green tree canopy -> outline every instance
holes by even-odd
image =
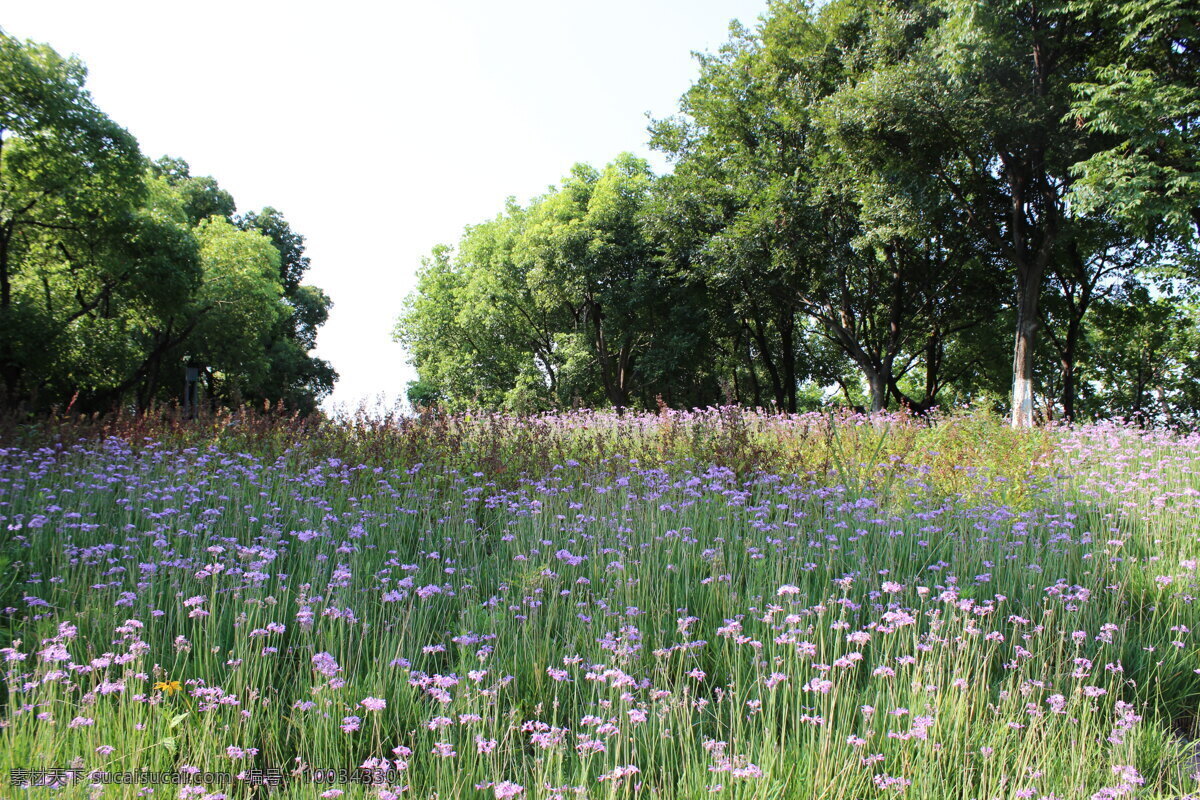
[[[74,403],[78,408],[101,409],[131,403],[139,407],[180,397],[185,364],[203,368],[209,398],[216,402],[279,401],[299,410],[311,410],[336,377],[329,365],[308,355],[331,304],[323,291],[299,283],[308,267],[302,239],[273,208],[236,219],[234,199],[210,177],[192,176],[184,160],[165,157],[149,164],[132,136],[97,109],[84,86],[86,71],[76,58],[64,59],[47,46],[17,40],[0,32],[0,390],[5,404],[38,407]]]

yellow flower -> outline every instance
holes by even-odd
[[[168,682],[162,681],[155,683],[153,688],[158,691],[162,691],[168,694],[168,695],[182,690],[182,684],[177,680],[173,680]]]

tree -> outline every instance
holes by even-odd
[[[645,161],[624,154],[602,171],[578,164],[564,182],[523,207],[510,200],[505,211],[494,219],[468,227],[456,250],[440,246],[424,263],[417,286],[397,324],[396,337],[409,348],[418,371],[420,397],[437,397],[447,408],[480,407],[532,410],[580,404],[653,405],[660,394],[665,402],[687,402],[696,397],[690,357],[703,339],[704,308],[697,309],[686,282],[672,272],[649,233],[644,212],[655,179]]]
[[[794,411],[839,387],[848,405],[925,411],[946,400],[989,399],[1011,390],[1012,425],[1032,425],[1036,395],[1047,415],[1099,413],[1098,397],[1129,406],[1116,388],[1118,367],[1138,386],[1157,381],[1159,414],[1180,420],[1191,312],[1163,316],[1163,297],[1185,295],[1197,276],[1197,123],[1200,113],[1195,51],[1196,12],[1178,0],[1000,0],[833,0],[818,7],[778,1],[754,31],[735,24],[719,53],[699,56],[699,77],[681,101],[680,115],[652,123],[652,145],[672,158],[673,172],[658,179],[628,156],[601,171],[579,165],[560,187],[465,237],[456,256],[433,260],[403,328],[417,355],[423,395],[532,408],[564,401],[624,405],[717,396]],[[1144,370],[1121,357],[1099,362],[1097,352],[1115,352],[1118,320],[1127,322]],[[1176,333],[1142,336],[1158,323]],[[1013,333],[1007,356],[999,331]]]
[[[181,332],[193,327],[184,360],[208,366],[210,378],[233,400],[240,399],[268,375],[271,367],[266,346],[289,311],[279,282],[280,256],[268,237],[253,231],[242,231],[222,218],[215,216],[201,222],[197,229],[204,279],[180,321]]]
[[[658,323],[670,320],[669,302],[672,286],[642,225],[642,212],[655,178],[644,160],[625,153],[602,171],[578,164],[559,190],[535,203],[513,257],[527,270],[529,284],[541,309],[562,309],[569,313],[574,331],[585,333],[606,400],[615,407],[627,407],[646,376],[637,363],[656,346]]]
[[[1155,263],[1160,254],[1143,243],[1123,234],[1111,221],[1102,219],[1076,222],[1074,235],[1063,243],[1060,251],[1051,263],[1048,294],[1039,309],[1039,315],[1059,369],[1059,402],[1064,420],[1076,420],[1076,402],[1080,380],[1077,370],[1080,349],[1086,346],[1087,318],[1096,303],[1104,300],[1134,280],[1138,271]]]
[[[1112,48],[1112,32],[1090,14],[1076,14],[1067,2],[1028,3],[957,0],[937,6],[938,15],[914,47],[896,58],[879,63],[863,79],[837,93],[830,101],[842,140],[895,185],[932,184],[953,197],[983,246],[1006,266],[1013,288],[1016,329],[1013,363],[1013,426],[1032,425],[1034,352],[1045,276],[1065,243],[1075,238],[1079,211],[1067,201],[1073,168],[1105,144],[1093,131],[1066,121],[1076,86]]]
[[[525,227],[527,211],[510,199],[504,212],[493,219],[467,228],[456,250],[440,245],[423,263],[416,292],[409,297],[396,329],[396,338],[408,346],[421,379],[416,401],[426,405],[435,397],[449,408],[475,407],[537,409],[558,405],[566,388],[560,380],[565,354],[561,334],[567,324],[563,311],[539,307],[527,282],[527,270],[515,261],[512,253]]]
[[[663,182],[674,217],[691,216],[682,226],[702,233],[690,240],[676,235],[718,296],[726,297],[756,346],[780,408],[796,409],[799,352],[808,354],[807,377],[830,371],[811,357],[821,349],[800,343],[805,320],[864,375],[873,411],[885,408],[890,398],[917,411],[931,407],[946,381],[947,340],[993,317],[991,265],[964,247],[963,220],[937,192],[895,191],[859,161],[852,147],[838,148],[836,117],[831,125],[824,110],[842,85],[853,81],[886,53],[905,50],[924,20],[900,27],[868,5],[841,3],[826,6],[816,16],[803,7],[779,4],[757,33],[736,26],[718,56],[701,56],[701,76],[682,101],[683,116],[655,124],[653,142],[675,158],[675,172]],[[921,362],[925,367],[924,397],[912,398],[901,386],[902,379]]]
[[[317,402],[332,390],[337,374],[327,361],[308,355],[316,345],[318,328],[327,321],[333,302],[320,288],[301,283],[311,264],[305,252],[305,238],[293,230],[281,213],[269,206],[259,212],[250,212],[235,219],[235,223],[241,230],[261,233],[271,241],[279,255],[279,281],[289,312],[283,316],[265,345],[270,365],[264,378],[255,386],[249,388],[248,399],[282,403],[287,407],[307,413],[315,409]]]
[[[523,370],[531,368],[535,355],[530,348],[531,338],[523,335],[521,314],[510,313],[508,293],[502,297],[492,271],[512,242],[509,232],[514,220],[503,217],[468,229],[457,253],[448,246],[438,246],[423,262],[416,291],[408,298],[396,328],[396,339],[407,346],[421,379],[423,403],[436,396],[449,409],[480,407],[501,409]],[[509,285],[520,293],[523,280]]]
[[[231,194],[220,187],[217,181],[209,176],[192,176],[187,162],[182,159],[163,156],[149,165],[153,176],[163,178],[177,193],[181,209],[189,223],[194,226],[214,215],[232,221],[236,210],[236,204]]]
[[[5,403],[42,407],[70,402],[82,410],[106,410],[129,401],[142,410],[157,401],[177,398],[184,363],[204,367],[213,399],[234,402],[244,399],[278,401],[300,410],[311,410],[337,377],[327,363],[308,356],[331,303],[322,291],[300,282],[308,266],[302,239],[273,208],[234,221],[235,201],[213,178],[192,176],[185,161],[165,157],[147,164],[133,138],[96,108],[84,87],[86,71],[76,59],[63,59],[47,46],[20,42],[0,32],[0,392]]]
[[[214,217],[189,230],[194,239],[198,271],[184,295],[153,313],[128,317],[120,334],[134,356],[121,376],[101,397],[115,400],[131,394],[137,409],[145,409],[158,399],[177,397],[176,379],[185,364],[203,368],[209,396],[239,403],[247,387],[261,379],[268,369],[263,344],[273,327],[286,312],[277,278],[279,256],[267,238],[258,234],[240,231],[220,217]]]
[[[119,287],[136,277],[109,258],[89,258],[91,251],[111,250],[112,244],[128,236],[137,237],[134,210],[140,202],[142,161],[135,139],[96,107],[85,88],[86,68],[75,58],[64,59],[47,46],[19,41],[0,31],[0,378],[5,402],[12,404],[26,398],[39,387],[27,374],[30,366],[43,361],[45,337],[99,306]],[[52,296],[40,305],[32,301],[31,264],[61,255],[77,290],[71,310],[56,308]],[[47,275],[38,276],[44,297],[54,294]]]
[[[159,208],[150,205],[136,211],[132,225],[113,252],[103,254],[117,264],[124,281],[108,283],[91,293],[102,301],[83,307],[69,306],[70,298],[79,295],[78,281],[71,279],[72,272],[79,273],[71,259],[39,265],[46,285],[53,286],[57,307],[74,309],[67,315],[55,314],[47,299],[47,310],[55,323],[47,341],[57,344],[53,362],[42,369],[52,397],[62,398],[82,394],[77,404],[81,409],[106,410],[121,402],[128,391],[135,388],[135,403],[143,409],[152,398],[158,375],[148,371],[148,354],[144,347],[145,330],[179,313],[203,281],[200,246],[190,227]],[[47,275],[55,267],[62,275]]]
[[[1194,245],[1200,233],[1200,52],[1197,48],[1200,14],[1195,4],[1184,0],[1077,0],[1077,14],[1102,18],[1106,24],[1122,33],[1118,47],[1109,52],[1109,59],[1073,87],[1074,97],[1065,121],[1082,129],[1111,137],[1110,143],[1073,166],[1073,199],[1086,211],[1104,210],[1127,224],[1137,236],[1153,236],[1155,228]]]
[[[1130,283],[1098,301],[1094,322],[1088,329],[1088,373],[1091,379],[1086,386],[1084,403],[1096,416],[1122,416],[1143,425],[1166,424],[1195,425],[1200,419],[1200,312],[1194,299],[1151,290],[1144,284]]]

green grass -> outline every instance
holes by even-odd
[[[784,418],[717,410],[692,416],[433,419],[371,426],[304,426],[256,420],[138,428],[145,422],[51,421],[35,437],[14,427],[0,459],[0,498],[12,568],[0,770],[77,764],[81,771],[281,769],[285,786],[205,785],[194,796],[311,798],[333,787],[347,797],[495,797],[522,786],[520,797],[805,798],[1182,797],[1198,787],[1188,755],[1200,705],[1197,611],[1197,440],[1106,426],[1014,433],[992,418],[955,416],[941,421]],[[387,786],[313,785],[313,770],[352,770],[377,757],[404,764]],[[60,789],[29,788],[30,797],[134,797],[144,785],[91,787],[86,780]],[[316,654],[328,653],[340,668],[332,681],[313,665]],[[154,690],[155,683],[178,680],[184,691]],[[157,787],[152,797],[180,796],[179,787]],[[363,698],[383,699],[382,711],[361,708]],[[232,759],[229,748],[257,749],[254,756]]]

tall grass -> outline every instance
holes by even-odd
[[[1197,650],[1197,439],[1106,425],[1016,433],[991,418],[960,416],[937,420],[773,415],[714,409],[689,414],[435,417],[321,424],[245,415],[202,420],[49,420],[35,433],[10,425],[0,457],[0,507],[15,579],[9,592],[0,769],[73,767],[53,796],[338,797],[837,798],[1182,797],[1198,787],[1191,752],[1200,698]],[[90,771],[240,771],[242,780],[175,787],[100,784]],[[285,773],[281,787],[262,786],[254,769]],[[376,769],[374,786],[350,781],[362,765]]]

